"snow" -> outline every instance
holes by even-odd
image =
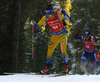
[[[13,75],[0,75],[0,82],[100,82],[100,75],[70,75],[62,76],[54,77],[50,77],[50,75],[36,75],[22,74],[17,74]]]

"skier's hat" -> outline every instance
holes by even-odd
[[[48,5],[45,11],[46,15],[50,15],[50,14],[54,13],[54,11],[52,5],[53,4],[48,4]]]
[[[88,29],[86,32],[85,30],[85,35],[90,35],[90,31]]]

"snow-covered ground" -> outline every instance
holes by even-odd
[[[62,76],[54,77],[50,77],[50,75],[35,75],[21,74],[17,74],[13,75],[0,75],[0,82],[100,82],[100,75],[72,75]]]

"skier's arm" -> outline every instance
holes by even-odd
[[[60,13],[62,12],[59,11],[60,16],[60,20],[64,21],[62,20],[64,20],[64,15]]]
[[[37,24],[33,19],[30,24],[35,26],[37,28],[44,24],[46,21],[45,22],[46,18],[45,17],[47,16],[43,16],[39,22]]]
[[[76,34],[75,36],[75,40],[76,39],[84,40],[81,38],[84,36],[78,36],[78,34]]]
[[[64,16],[67,21],[69,18],[70,18],[68,14],[61,8],[59,4],[57,4],[52,8],[57,9],[60,11],[61,11],[61,12]]]
[[[62,9],[61,12],[64,16],[67,21],[69,18],[70,18],[68,14]]]
[[[37,24],[39,27],[45,23],[46,21],[46,16],[43,16],[39,22]]]
[[[84,36],[78,36],[79,34],[79,30],[77,30],[77,33],[75,35],[75,39],[78,39],[83,40],[84,38]]]

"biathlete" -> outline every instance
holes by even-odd
[[[63,72],[65,73],[68,72],[68,55],[66,49],[67,44],[66,43],[66,39],[68,32],[64,27],[63,22],[64,19],[68,20],[69,19],[69,15],[63,10],[62,9],[60,6],[59,4],[58,6],[58,4],[54,7],[59,10],[59,16],[61,17],[58,17],[58,14],[56,10],[55,12],[52,6],[52,4],[49,4],[46,9],[45,12],[46,15],[42,17],[40,21],[36,24],[35,25],[37,28],[44,24],[46,21],[46,25],[47,23],[49,27],[50,27],[52,35],[49,43],[48,46],[47,56],[46,67],[45,69],[40,71],[42,74],[47,73],[48,73],[49,69],[50,70],[49,66],[50,68],[50,64],[52,56],[52,55],[59,42],[60,42],[62,55],[63,55],[63,59],[65,63]]]
[[[84,65],[85,61],[89,58],[92,63],[93,67],[95,67],[96,55],[95,56],[94,42],[97,41],[97,38],[94,38],[91,34],[89,30],[85,31],[85,36],[78,36],[80,31],[78,30],[75,36],[75,39],[78,39],[83,40],[84,44],[84,51],[81,58],[81,64],[80,62],[81,66],[80,64],[81,69],[81,73],[84,74],[85,73],[85,69]]]

